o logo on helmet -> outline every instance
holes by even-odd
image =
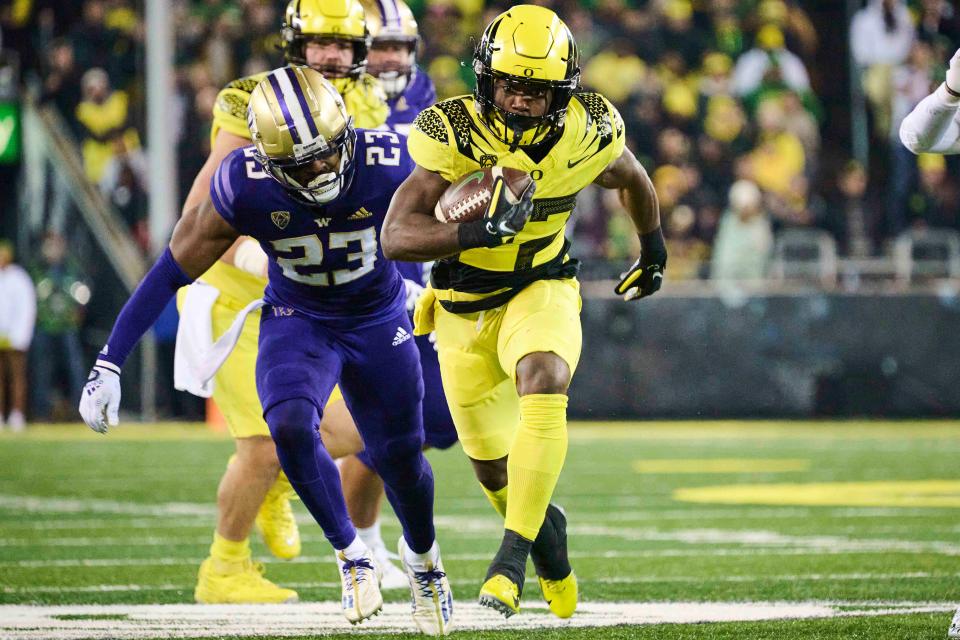
[[[535,71],[531,68],[524,68],[523,73],[525,77],[532,77]]]

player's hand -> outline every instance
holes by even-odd
[[[621,279],[615,288],[615,293],[623,297],[627,301],[636,300],[653,294],[660,289],[667,260],[667,252],[661,229],[659,227],[655,230],[640,236],[641,248],[641,256],[628,270],[621,274]]]
[[[487,231],[490,235],[502,238],[512,237],[522,230],[533,211],[532,198],[536,188],[536,183],[532,181],[521,195],[520,199],[514,204],[510,204],[503,178],[498,178],[494,184],[493,195],[485,218]]]
[[[106,433],[108,426],[115,426],[119,423],[118,414],[121,396],[121,388],[118,374],[104,367],[94,366],[91,370],[87,382],[83,388],[79,408],[80,413],[83,419],[90,428],[100,433]]]
[[[484,217],[476,221],[460,224],[458,231],[459,245],[465,249],[481,247],[497,247],[520,232],[533,212],[532,198],[536,188],[536,182],[531,182],[515,203],[510,203],[503,179],[499,178],[494,182],[492,198]]]
[[[414,311],[417,301],[424,291],[425,287],[413,280],[404,278],[403,280],[406,291],[406,309],[408,313],[412,313]]]
[[[947,89],[954,94],[960,94],[960,48],[949,61],[949,67],[946,73],[946,81]]]

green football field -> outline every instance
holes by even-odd
[[[521,614],[505,621],[473,604],[488,562],[499,543],[501,525],[481,493],[460,449],[429,453],[437,483],[437,531],[457,603],[461,638],[944,638],[960,591],[960,422],[893,422],[834,422],[596,423],[571,425],[570,451],[555,499],[568,510],[572,563],[581,583],[581,609],[569,622],[549,616],[535,581],[526,584]],[[338,614],[339,584],[332,555],[318,528],[296,503],[305,552],[294,562],[273,561],[257,539],[253,547],[271,579],[299,591],[301,604],[269,606],[193,606],[194,574],[212,539],[216,486],[233,444],[200,425],[127,425],[101,437],[78,425],[37,427],[24,436],[0,433],[0,639],[283,637],[353,637],[360,633],[413,638],[407,592],[388,590],[383,614],[354,629]],[[391,545],[400,533],[390,513],[384,515],[385,537]]]

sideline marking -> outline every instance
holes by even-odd
[[[370,634],[414,632],[408,604],[386,603],[381,615],[352,629],[342,616],[337,602],[291,605],[144,605],[0,606],[0,636],[14,640],[73,640],[83,638],[134,640],[142,638],[174,638],[240,635],[313,636],[339,632]],[[495,612],[472,603],[458,603],[455,621],[459,630],[531,629],[614,626],[627,624],[692,623],[840,617],[953,611],[955,604],[938,602],[896,603],[859,603],[864,608],[842,609],[839,603],[817,602],[652,602],[583,602],[573,618],[561,621],[541,607],[525,605],[523,613],[506,621]]]
[[[633,463],[633,470],[640,474],[691,474],[714,473],[772,473],[808,471],[811,465],[809,459],[769,458],[709,458],[707,459],[646,459],[638,460]]]
[[[748,504],[814,506],[941,507],[960,508],[960,480],[921,480],[917,481],[887,481],[865,482],[747,484],[681,488],[674,491],[673,498],[677,501],[718,504]]]

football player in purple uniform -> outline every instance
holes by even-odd
[[[319,73],[307,67],[287,67],[270,72],[253,90],[247,115],[254,145],[232,151],[219,166],[211,182],[209,201],[187,211],[176,227],[169,246],[123,308],[82,393],[80,411],[87,424],[101,433],[117,422],[120,397],[119,373],[126,357],[175,292],[206,271],[242,234],[256,239],[270,260],[262,311],[256,379],[258,393],[283,471],[335,550],[342,583],[342,610],[353,624],[375,615],[382,606],[379,566],[348,517],[336,466],[317,431],[324,406],[337,381],[403,530],[397,548],[413,594],[413,617],[421,632],[445,636],[452,622],[452,593],[441,562],[433,524],[433,474],[423,452],[420,361],[406,307],[406,288],[394,264],[384,259],[378,236],[393,193],[414,168],[401,137],[390,131],[355,129],[338,92]]]

